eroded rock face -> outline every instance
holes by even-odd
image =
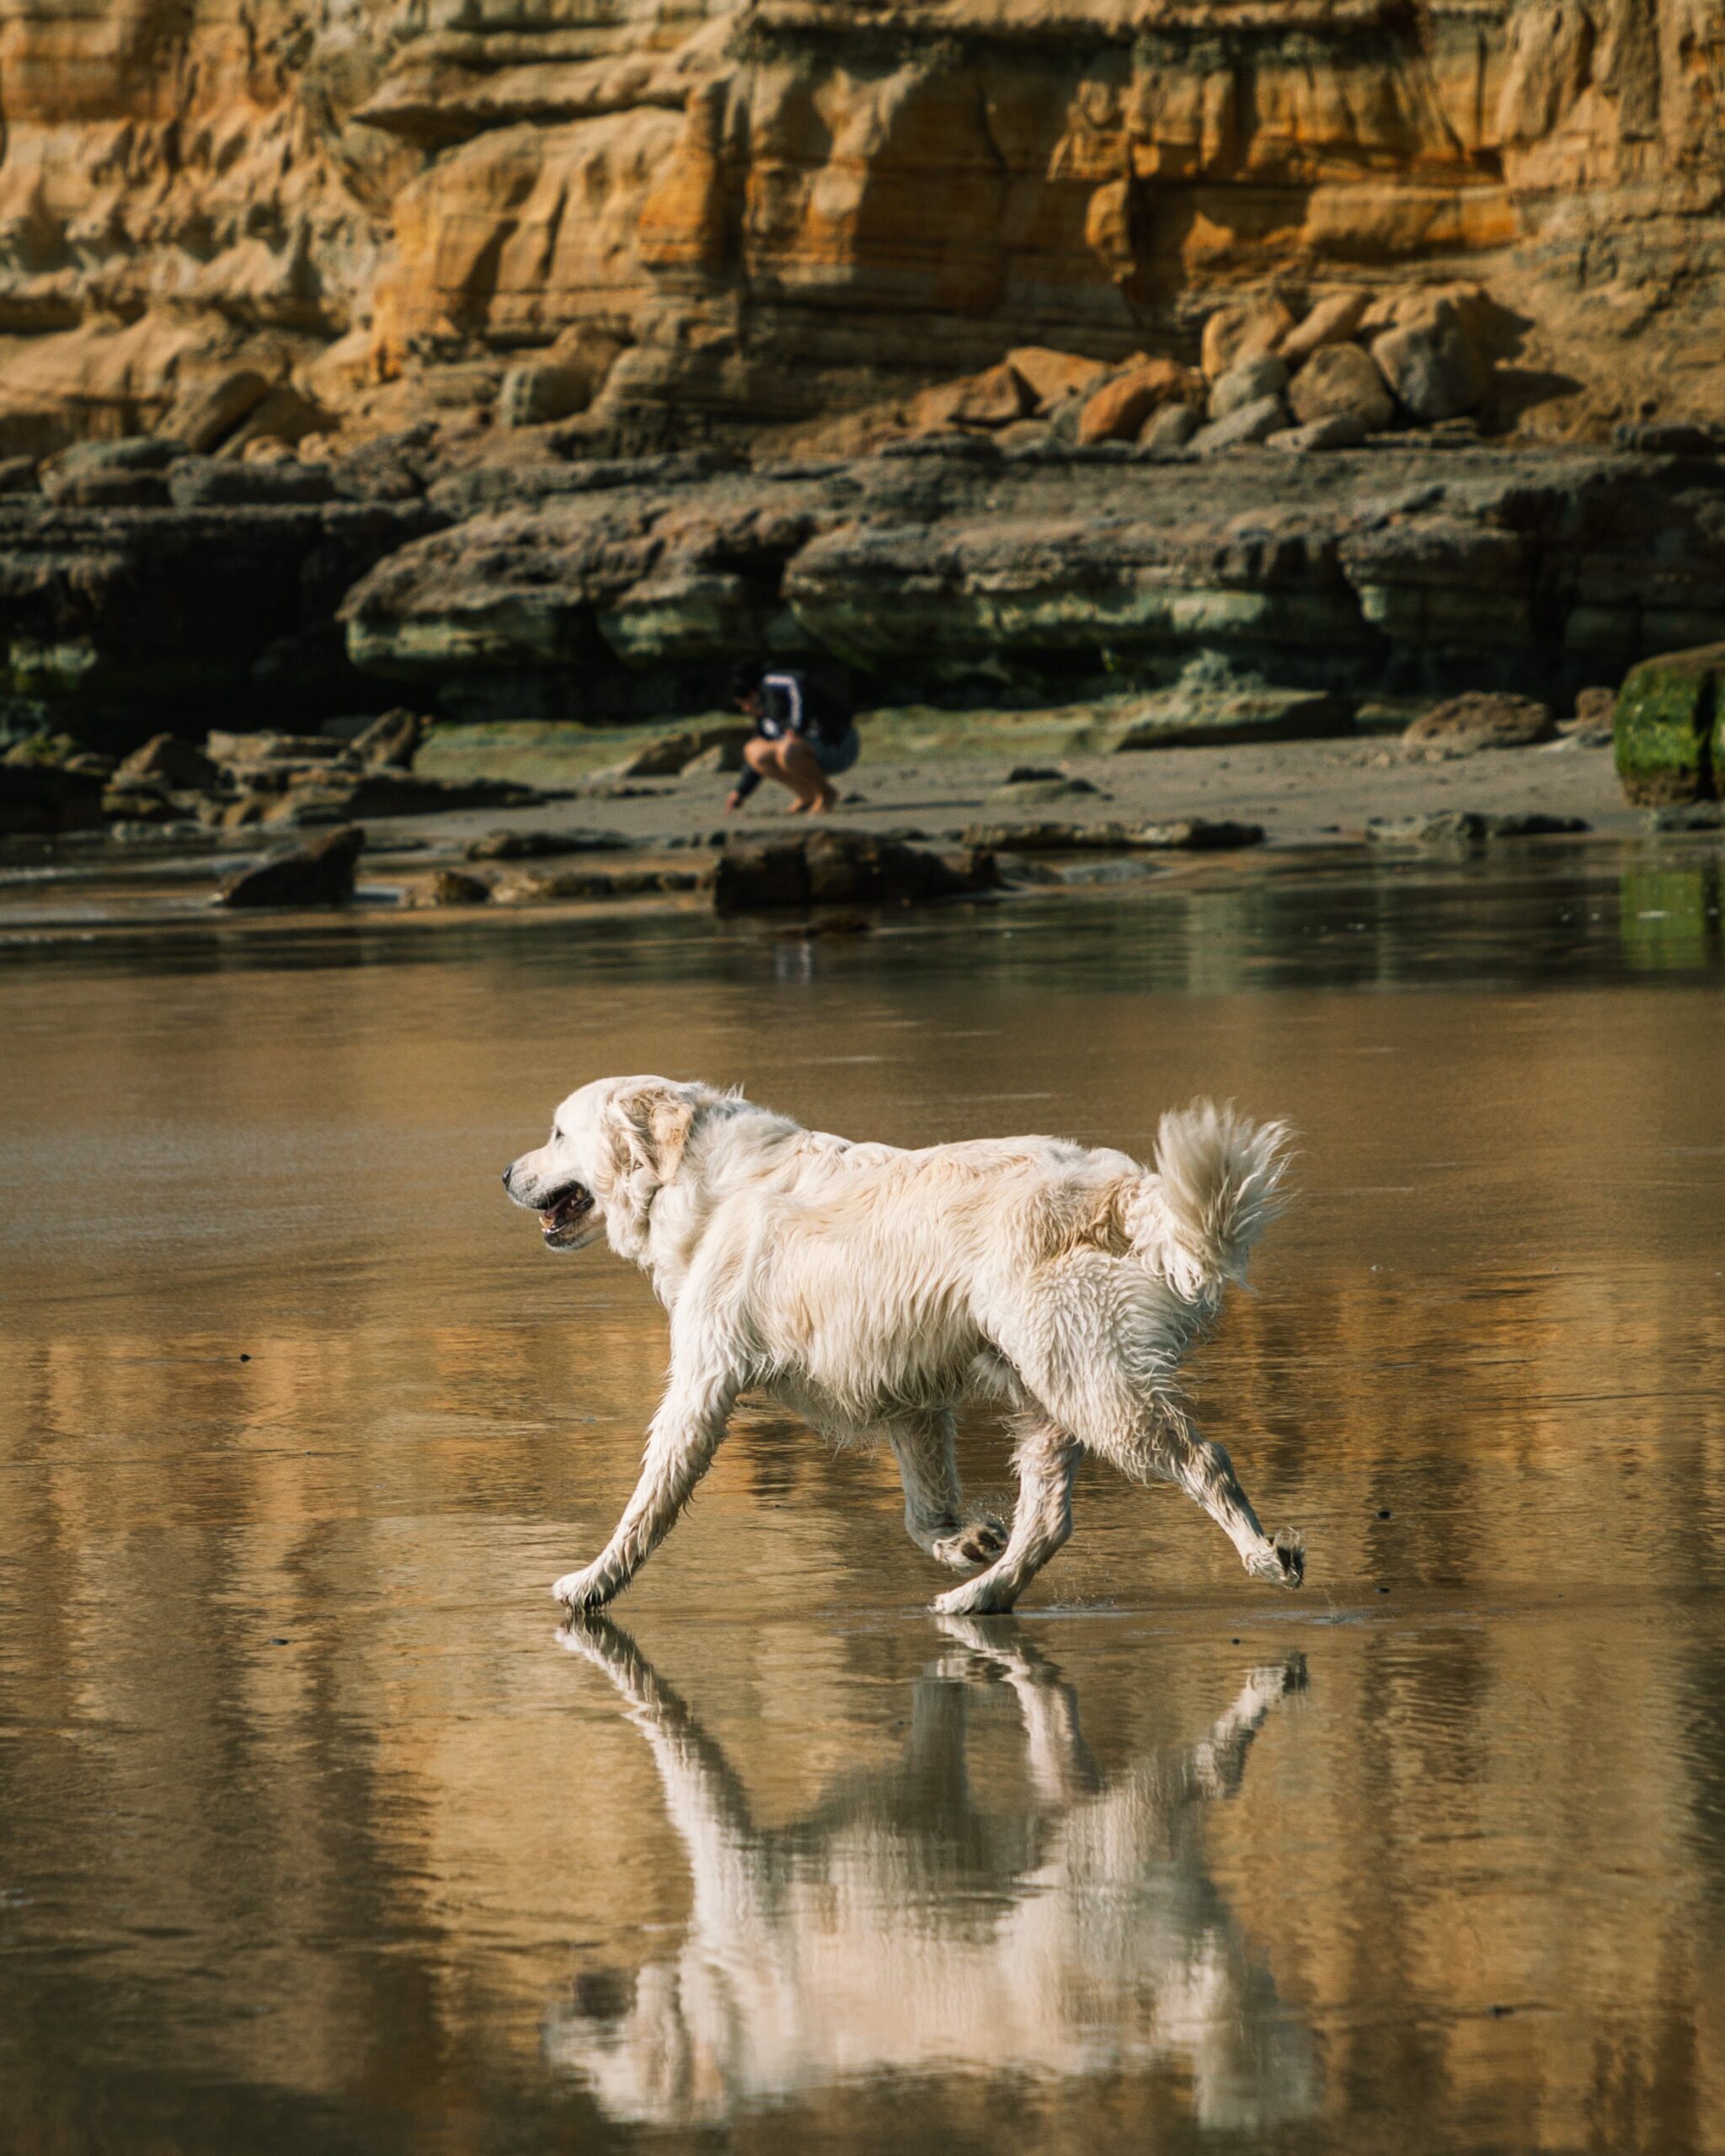
[[[1662,409],[1724,412],[1717,301],[1725,0],[1498,0],[1335,10],[1293,0],[1218,13],[1206,0],[907,0],[860,13],[849,0],[547,0],[532,10],[423,8],[399,0],[151,3],[35,0],[8,16],[0,73],[0,453],[44,451],[72,437],[195,418],[200,448],[289,387],[315,413],[356,409],[391,379],[425,376],[438,408],[495,407],[505,366],[514,371],[505,414],[797,416],[992,366],[1025,345],[1114,362],[1139,350],[1224,369],[1294,334],[1293,362],[1321,348],[1355,303],[1329,288],[1482,279],[1525,318],[1517,409],[1581,384],[1578,408],[1601,419]],[[1471,362],[1441,324],[1386,324],[1385,363],[1403,402],[1428,417],[1458,408]],[[598,364],[553,349],[590,331],[605,340]]]
[[[1304,458],[1247,445],[1200,462],[1172,462],[1124,445],[1018,456],[959,437],[953,445],[805,469],[700,473],[664,462],[656,483],[567,494],[470,520],[405,544],[356,584],[344,606],[352,659],[363,671],[415,684],[452,714],[595,719],[713,709],[735,659],[776,655],[844,665],[883,701],[1008,694],[1030,703],[1173,686],[1195,661],[1220,663],[1231,679],[1363,693],[1456,692],[1487,683],[1556,701],[1696,633],[1725,639],[1725,516],[1717,470],[1607,451],[1379,449]]]

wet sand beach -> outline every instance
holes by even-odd
[[[1294,854],[1087,902],[1057,894],[904,915],[867,937],[798,939],[694,917],[468,921],[409,937],[375,914],[6,947],[9,1110],[0,1148],[0,2142],[56,2150],[969,2149],[1697,2150],[1722,2148],[1725,1533],[1720,867],[1717,839],[1396,862]],[[601,1071],[660,1068],[732,1082],[817,1124],[904,1143],[1038,1128],[1145,1150],[1162,1106],[1210,1090],[1297,1124],[1299,1198],[1196,1367],[1199,1420],[1228,1443],[1263,1514],[1305,1529],[1308,1585],[1297,1597],[1253,1585],[1194,1508],[1087,1470],[1073,1540],[1010,1620],[941,1624],[924,1607],[944,1581],[905,1539],[890,1465],[746,1404],[695,1507],[606,1625],[558,1639],[549,1581],[597,1547],[626,1495],[665,1363],[664,1319],[640,1278],[601,1254],[552,1260],[496,1182],[570,1084]],[[964,1431],[966,1484],[1008,1499],[1004,1444],[983,1417]]]

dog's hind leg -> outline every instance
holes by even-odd
[[[674,1349],[671,1381],[651,1425],[638,1482],[606,1549],[589,1566],[559,1577],[553,1588],[553,1598],[572,1611],[601,1607],[622,1590],[669,1531],[708,1467],[722,1439],[740,1383],[736,1374],[729,1371],[686,1374],[679,1372]]]
[[[1305,1563],[1303,1540],[1296,1531],[1284,1529],[1273,1540],[1265,1534],[1251,1502],[1236,1477],[1227,1449],[1218,1442],[1204,1439],[1179,1408],[1167,1405],[1159,1416],[1154,1452],[1156,1472],[1178,1484],[1213,1518],[1234,1545],[1248,1574],[1282,1586],[1297,1588],[1303,1583]]]
[[[987,1614],[1010,1609],[1027,1584],[1068,1540],[1071,1530],[1071,1491],[1081,1449],[1070,1434],[1047,1420],[1039,1420],[1025,1431],[1015,1452],[1014,1465],[1019,1483],[1018,1499],[1007,1547],[989,1569],[939,1598],[932,1605],[936,1611],[950,1615]]]
[[[925,1413],[900,1416],[886,1426],[885,1434],[898,1465],[905,1494],[905,1519],[907,1534],[916,1546],[953,1570],[985,1562],[1005,1547],[1008,1535],[1003,1524],[989,1515],[966,1515],[956,1461],[953,1417],[948,1410],[933,1410]]]
[[[1094,1251],[1072,1251],[1040,1272],[1033,1297],[1017,1297],[998,1312],[995,1336],[1028,1390],[1086,1449],[1136,1481],[1167,1480],[1185,1489],[1229,1536],[1250,1575],[1296,1588],[1304,1577],[1303,1547],[1296,1533],[1266,1535],[1223,1448],[1199,1436],[1185,1413],[1174,1374],[1194,1330],[1190,1307],[1141,1270]]]

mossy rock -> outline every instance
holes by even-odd
[[[1634,803],[1658,806],[1712,798],[1725,766],[1725,708],[1718,690],[1725,674],[1725,643],[1717,643],[1650,659],[1634,668],[1624,680],[1616,702],[1613,724],[1616,767],[1627,798]]]

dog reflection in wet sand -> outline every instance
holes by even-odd
[[[812,1813],[784,1827],[758,1828],[727,1758],[625,1636],[602,1618],[586,1618],[559,1636],[611,1681],[651,1748],[693,1878],[687,1936],[675,1960],[647,1966],[629,1983],[606,1971],[585,1973],[545,2032],[548,2056],[581,2074],[613,2119],[666,2126],[716,2124],[742,2106],[861,2075],[990,2068],[1066,2077],[1172,2067],[1188,2081],[1195,2116],[1205,2127],[1247,2130],[1309,2116],[1317,2100],[1311,2036],[1285,2006],[1205,1867],[1203,1806],[1237,1791],[1253,1737],[1276,1704],[1306,1682],[1300,1657],[1253,1671],[1198,1742],[1102,1775],[1082,1740],[1073,1689],[1019,1632],[959,1618],[939,1620],[950,1646],[916,1681],[905,1758],[837,1779]],[[1015,1812],[973,1802],[967,1773],[967,1718],[980,1689],[1003,1682],[1017,1697],[1029,1789]]]

